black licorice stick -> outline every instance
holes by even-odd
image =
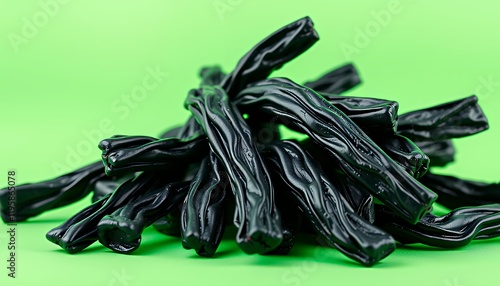
[[[419,180],[438,194],[438,198],[437,202],[446,207],[452,209],[468,206],[478,206],[482,205],[500,203],[500,183],[486,183],[460,179],[452,176],[440,175],[429,172]]]
[[[192,181],[187,195],[182,207],[181,218],[181,226],[182,244],[185,249],[193,249],[201,256],[210,257],[214,255],[221,241],[225,229],[226,213],[225,209],[226,193],[229,181],[216,156],[212,153],[203,160],[197,174]]]
[[[323,93],[319,93],[337,108],[344,113],[364,131],[372,136],[382,136],[394,134],[396,131],[397,126],[399,105],[397,101],[383,99],[348,96],[340,96],[333,94]]]
[[[406,244],[420,243],[432,246],[444,248],[455,248],[464,246],[470,243],[474,238],[492,238],[500,235],[500,204],[486,205],[456,209],[443,216],[436,216],[432,214],[427,214],[415,225],[410,224],[398,217],[389,209],[382,205],[376,205],[376,224],[393,235],[396,240],[401,243]]]
[[[108,156],[106,155],[115,150],[124,148],[128,148],[138,146],[158,140],[157,138],[146,136],[139,136],[117,135],[112,136],[112,137],[104,139],[99,142],[98,147],[102,152],[102,154]]]
[[[274,71],[279,69],[286,63],[294,59],[308,49],[320,39],[315,29],[312,20],[308,17],[304,17],[284,26],[272,33],[253,47],[240,59],[232,72],[226,75],[220,83],[216,82],[218,75],[213,66],[205,71],[201,70],[200,75],[202,78],[202,85],[209,85],[216,83],[224,89],[230,98],[234,97],[244,88],[249,84],[267,78]],[[190,117],[182,129],[179,134],[179,138],[185,138],[189,137],[195,132],[199,131],[199,126],[194,118]]]
[[[252,139],[251,132],[235,105],[228,101],[228,97],[224,90],[218,86],[205,86],[198,90],[191,90],[185,103],[204,130],[210,144],[210,148],[218,157],[231,182],[231,186],[236,202],[236,208],[234,222],[238,229],[236,240],[241,249],[247,253],[257,253],[261,254],[270,251],[279,245],[282,240],[281,218],[274,201],[274,191],[269,175]]]
[[[357,71],[353,64],[350,63],[335,69],[323,75],[319,78],[313,81],[307,82],[304,85],[320,93],[324,93],[339,94],[349,90],[361,83],[361,80]]]
[[[231,99],[249,84],[267,78],[273,71],[278,69],[308,49],[320,39],[313,26],[312,20],[308,17],[304,17],[285,26],[279,29],[261,41],[256,45],[241,58],[233,71],[224,78],[220,85],[226,92]]]
[[[309,138],[300,142],[301,146],[319,162],[326,175],[334,184],[340,193],[346,200],[354,211],[361,217],[372,224],[375,220],[374,201],[368,190],[364,187],[351,179],[347,175],[334,160],[331,156]]]
[[[0,190],[0,202],[1,216],[4,222],[8,223],[15,222],[19,222],[38,215],[46,211],[68,205],[77,201],[83,198],[91,192],[96,182],[105,177],[104,168],[101,162],[96,162],[71,172],[63,175],[54,179],[30,184],[24,184],[16,186],[16,211],[14,217],[9,210],[9,202],[12,202],[9,198],[9,189],[7,188]]]
[[[475,134],[488,129],[488,121],[482,110],[479,106],[477,96],[470,96],[465,98],[432,107],[411,112],[400,115],[398,121],[398,133],[414,141],[434,141],[458,138]]]
[[[191,163],[208,152],[208,147],[205,137],[201,132],[189,138],[184,140],[172,137],[157,140],[139,146],[135,146],[128,148],[110,148],[107,152],[103,152],[102,159],[105,166],[106,174],[110,175],[126,173],[130,173],[138,171],[152,171],[170,169],[174,168],[180,165],[185,165]]]
[[[454,161],[455,149],[451,140],[442,140],[440,141],[429,141],[415,142],[416,145],[429,157],[430,161],[429,167],[442,167]]]
[[[411,140],[403,136],[395,134],[397,135],[384,136],[378,137],[380,136],[371,137],[374,141],[381,149],[404,169],[410,175],[417,179],[423,176],[428,171],[430,163],[429,157]]]
[[[189,182],[171,182],[173,177],[163,174],[157,174],[157,177],[161,177],[145,192],[130,200],[122,207],[116,210],[112,213],[103,217],[97,225],[99,237],[99,242],[106,247],[120,253],[130,253],[136,250],[140,245],[142,238],[142,233],[145,228],[166,215],[182,202],[186,196],[189,186]]]
[[[375,197],[387,205],[403,218],[412,223],[416,223],[423,215],[429,211],[437,196],[407,173],[395,162],[389,157],[354,123],[343,113],[332,105],[324,98],[309,88],[301,86],[287,79],[277,78],[262,81],[253,86],[242,91],[238,97],[236,103],[241,110],[251,115],[251,109],[281,117],[283,122],[289,122],[299,128],[317,143],[328,151],[350,178],[362,185]]]
[[[397,128],[398,110],[399,106],[397,102],[388,100],[373,98],[368,98],[345,96],[340,96],[331,94],[319,93],[322,96],[347,116],[366,133],[371,137],[378,137],[391,136],[395,134]],[[271,117],[259,114],[259,117],[263,122],[276,121],[276,118]],[[301,132],[299,128],[292,125],[287,126],[296,132]]]
[[[328,246],[338,248],[342,253],[366,266],[372,266],[395,250],[395,243],[391,236],[358,216],[352,209],[323,171],[318,163],[296,143],[289,141],[277,141],[265,146],[263,151],[267,162],[277,176],[272,178],[283,181],[288,188],[280,188],[280,195],[286,194],[291,195],[322,239],[326,242]]]
[[[46,234],[46,238],[50,241],[58,245],[68,252],[73,253],[81,251],[98,240],[97,225],[101,218],[126,204],[130,200],[139,194],[144,192],[153,186],[158,179],[157,173],[152,173],[144,172],[131,179],[127,180],[121,185],[111,194],[85,208],[74,215],[62,224],[52,229]]]

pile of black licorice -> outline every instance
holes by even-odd
[[[231,73],[226,74],[218,66],[202,68],[200,87],[189,91],[184,105],[192,114],[185,125],[168,131],[159,139],[146,136],[115,136],[101,141],[102,160],[52,180],[17,186],[15,214],[10,207],[9,188],[0,190],[1,218],[6,222],[22,221],[46,211],[73,203],[93,192],[93,203],[47,233],[46,238],[71,253],[79,252],[98,240],[104,246],[121,253],[130,253],[139,247],[143,230],[150,225],[166,235],[181,237],[183,248],[193,249],[201,256],[214,256],[227,224],[231,219],[237,228],[236,243],[247,254],[288,254],[298,232],[316,232],[323,245],[337,249],[350,258],[366,266],[373,265],[394,251],[397,242],[404,244],[420,243],[441,248],[463,247],[474,239],[494,238],[500,234],[500,203],[500,185],[475,182],[431,173],[428,168],[445,166],[454,160],[453,139],[475,134],[488,129],[488,123],[474,96],[398,116],[398,103],[390,100],[338,95],[361,83],[356,69],[350,64],[336,69],[311,82],[302,85],[285,78],[268,78],[270,74],[312,46],[319,39],[310,18],[305,17],[275,31],[245,54]],[[301,141],[280,139],[281,125],[307,135],[307,139]],[[435,199],[453,211],[443,216],[436,216],[429,212]]]

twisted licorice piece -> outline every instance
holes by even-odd
[[[452,209],[468,206],[478,206],[488,204],[500,203],[500,183],[486,183],[460,179],[452,176],[440,175],[429,172],[419,180],[438,194],[438,198],[437,202],[446,207]]]
[[[299,128],[327,151],[333,157],[348,176],[356,182],[365,187],[370,193],[392,209],[400,216],[412,223],[416,223],[423,215],[429,211],[436,197],[434,193],[421,184],[407,173],[395,162],[389,157],[354,123],[347,116],[332,105],[324,98],[309,88],[298,85],[287,79],[282,78],[265,80],[243,91],[238,97],[236,102],[241,110],[247,111],[251,114],[251,110],[256,110],[284,118],[283,120]]]
[[[113,193],[106,196],[100,200],[83,209],[59,226],[52,229],[46,234],[46,238],[50,241],[60,246],[69,253],[76,253],[86,248],[98,240],[97,225],[101,218],[121,207],[138,195],[155,186],[158,180],[158,176],[156,173],[144,172],[126,181],[116,189]]]
[[[361,83],[359,75],[355,67],[350,63],[335,69],[325,74],[318,79],[313,81],[307,82],[304,85],[320,93],[324,93],[339,94],[349,90],[354,87]]]
[[[229,183],[226,174],[222,169],[215,155],[212,153],[203,160],[197,174],[192,181],[187,195],[182,207],[181,220],[181,226],[182,244],[185,249],[193,249],[201,256],[210,257],[214,255],[221,241],[225,226],[225,211],[226,189]]]
[[[397,128],[399,104],[395,101],[383,99],[348,96],[340,96],[333,94],[319,93],[333,105],[345,114],[364,131],[374,136],[382,136],[394,134]]]
[[[387,256],[395,250],[395,243],[391,236],[358,216],[352,209],[323,171],[318,163],[296,143],[289,141],[277,141],[264,147],[266,161],[272,167],[276,175],[276,180],[281,180],[286,187],[279,189],[281,195],[291,195],[313,226],[322,239],[326,242],[328,246],[338,248],[342,253],[366,266],[371,266]]]
[[[173,137],[156,140],[142,145],[136,145],[129,147],[120,147],[103,149],[102,160],[105,166],[106,174],[110,175],[143,171],[169,170],[183,165],[187,165],[208,152],[207,143],[205,137],[202,133],[198,133],[185,140]]]
[[[376,205],[376,219],[375,224],[379,226],[386,231],[392,234],[397,241],[404,244],[422,243],[427,245],[444,248],[455,248],[464,246],[470,243],[473,239],[480,238],[491,238],[500,236],[500,204],[493,204],[474,207],[462,208],[456,209],[449,213],[443,216],[436,216],[432,214],[427,214],[415,225],[410,224],[398,217],[389,209],[382,205]]]
[[[129,253],[134,251],[140,246],[143,230],[154,222],[166,215],[184,200],[188,190],[189,182],[172,182],[172,176],[167,176],[163,173],[156,176],[161,176],[156,183],[143,193],[133,199],[128,201],[124,206],[105,216],[99,221],[97,228],[99,235],[99,242],[106,247],[121,253]]]
[[[410,175],[417,179],[423,176],[429,170],[430,159],[416,144],[406,137],[399,135],[391,135],[389,136],[373,137],[374,142],[388,155],[404,169]]]
[[[298,56],[311,47],[319,38],[318,34],[314,29],[312,20],[308,17],[304,17],[285,26],[276,31],[264,39],[256,45],[241,58],[233,71],[224,78],[220,85],[231,98],[235,96],[248,85],[252,83],[266,78],[275,70],[279,69],[286,63]]]
[[[423,152],[429,157],[430,161],[429,167],[442,167],[454,161],[455,149],[451,140],[443,140],[439,141],[430,141],[414,142],[421,150]]]
[[[205,86],[198,90],[191,90],[185,104],[193,114],[203,128],[209,141],[211,150],[216,154],[229,178],[236,203],[234,222],[238,229],[236,240],[242,250],[248,253],[264,253],[273,249],[282,242],[282,232],[280,215],[275,206],[273,188],[268,172],[252,140],[252,133],[234,104],[230,103],[224,90],[218,86]]]
[[[364,187],[350,178],[346,174],[335,161],[331,156],[309,138],[300,142],[301,146],[314,158],[319,162],[326,175],[335,185],[340,193],[346,200],[354,211],[362,218],[371,223],[375,220],[374,203],[373,197],[370,194]]]
[[[135,136],[119,135],[115,135],[109,138],[104,139],[99,142],[98,147],[101,150],[103,155],[107,155],[115,150],[139,146],[158,140],[157,138],[146,136]]]
[[[93,189],[96,182],[105,177],[104,168],[101,162],[96,162],[51,180],[30,184],[24,184],[16,186],[15,191],[15,214],[12,214],[9,208],[12,200],[9,196],[9,189],[7,188],[0,190],[0,202],[1,216],[4,222],[17,222],[22,221],[40,214],[46,211],[68,205],[81,199],[88,195]]]
[[[486,117],[478,104],[478,100],[477,96],[471,96],[465,98],[428,108],[414,111],[400,115],[398,121],[398,133],[414,141],[434,141],[458,138],[475,134],[488,129],[488,122]]]
[[[267,78],[274,71],[279,69],[286,63],[292,60],[312,46],[319,38],[318,34],[314,29],[312,20],[308,17],[304,17],[289,24],[277,30],[268,36],[253,47],[239,60],[233,71],[225,76],[221,83],[217,82],[218,78],[223,74],[222,70],[216,71],[217,67],[210,67],[200,72],[202,79],[202,85],[211,85],[216,84],[221,86],[231,98],[235,96],[250,83]],[[178,134],[178,138],[186,138],[190,137],[200,129],[200,128],[193,117],[190,117]]]

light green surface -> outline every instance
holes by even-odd
[[[99,139],[116,134],[156,136],[166,128],[183,123],[189,114],[182,107],[187,90],[197,85],[197,71],[201,65],[220,63],[226,71],[232,69],[241,55],[262,38],[279,27],[305,15],[311,16],[322,39],[305,54],[275,74],[301,82],[312,79],[334,67],[352,60],[359,68],[364,84],[349,94],[395,99],[400,102],[402,112],[433,105],[476,93],[492,127],[483,134],[456,141],[457,162],[442,172],[485,181],[498,181],[498,139],[500,135],[500,75],[499,4],[495,1],[395,1],[268,1],[232,0],[166,1],[69,1],[65,4],[44,0],[39,3],[57,3],[45,11],[37,1],[4,1],[0,1],[0,71],[1,125],[0,172],[16,169],[18,184],[50,178],[98,159],[101,152],[95,147]],[[500,241],[478,242],[462,249],[451,251],[432,251],[425,248],[401,249],[377,265],[368,269],[357,265],[333,250],[324,250],[311,245],[298,245],[288,257],[247,256],[241,252],[230,238],[224,241],[216,259],[200,259],[193,252],[183,250],[179,241],[156,234],[151,228],[145,232],[143,245],[135,254],[127,256],[116,254],[96,244],[80,254],[70,256],[44,239],[45,232],[89,203],[88,198],[78,204],[42,215],[18,226],[18,279],[7,278],[7,257],[6,226],[0,225],[0,285],[163,285],[214,284],[230,285],[424,285],[433,286],[498,285]],[[152,88],[142,97],[127,103],[123,97],[144,85],[143,81],[150,73],[147,69],[160,69],[158,81],[147,79]]]

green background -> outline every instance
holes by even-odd
[[[0,172],[16,169],[18,184],[51,178],[99,159],[98,140],[116,134],[156,136],[167,127],[183,124],[188,115],[182,104],[187,91],[198,84],[197,72],[201,65],[218,63],[228,72],[245,52],[272,31],[307,14],[313,19],[321,40],[307,52],[274,74],[301,82],[314,78],[334,67],[353,61],[359,70],[364,83],[349,94],[399,100],[401,113],[476,94],[490,122],[490,130],[479,135],[454,141],[457,149],[456,162],[440,172],[477,180],[498,181],[500,153],[496,151],[500,134],[500,76],[499,3],[495,1],[385,1],[258,1],[242,0],[164,1],[63,1],[15,1],[1,0],[0,5],[0,78],[1,113]],[[400,249],[372,268],[365,268],[350,261],[336,251],[316,248],[313,238],[303,238],[288,257],[249,256],[242,253],[229,235],[223,242],[216,257],[212,259],[198,258],[193,251],[185,251],[178,240],[157,234],[151,229],[146,230],[141,248],[132,255],[118,255],[96,244],[76,255],[67,254],[44,239],[46,232],[90,202],[88,197],[77,204],[44,214],[18,226],[18,278],[7,278],[7,260],[6,225],[0,225],[0,285],[50,285],[118,285],[122,286],[167,284],[302,285],[436,285],[447,286],[470,285],[498,285],[500,240],[475,242],[461,249],[446,251],[418,246]],[[125,98],[143,85],[149,69],[159,69],[162,73],[155,86],[144,95],[126,102]]]

